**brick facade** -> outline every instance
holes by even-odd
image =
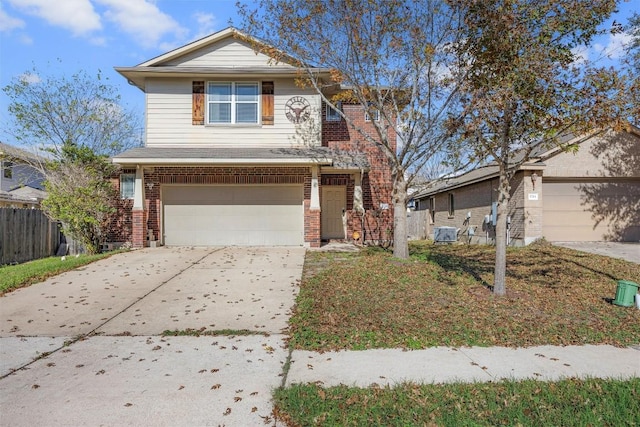
[[[180,184],[268,185],[279,184],[301,184],[304,189],[304,243],[311,247],[319,247],[321,243],[321,209],[311,209],[311,167],[297,166],[179,166],[144,167],[144,209],[133,210],[133,200],[119,200],[118,214],[112,225],[108,238],[110,242],[124,243],[129,242],[134,248],[148,245],[149,240],[162,241],[161,189],[163,185]],[[345,151],[364,153],[369,161],[369,168],[361,179],[364,212],[363,216],[355,210],[353,201],[357,171],[351,170],[345,173],[334,170],[324,173],[321,167],[318,179],[320,198],[322,186],[346,186],[347,206],[347,240],[351,240],[356,232],[360,243],[369,242],[388,241],[392,239],[393,219],[390,170],[386,158],[378,148],[366,142],[356,131],[348,129],[345,121],[327,122],[323,110],[322,146]],[[373,125],[365,120],[363,107],[355,105],[346,105],[344,110],[354,122],[368,132],[375,133]],[[119,193],[120,182],[118,176],[113,176],[112,181]],[[134,173],[135,171],[124,169],[121,173]]]
[[[354,180],[352,176],[347,183],[347,239],[351,238],[358,231],[360,243],[369,242],[387,242],[393,240],[393,222],[392,185],[391,172],[388,161],[380,148],[366,141],[364,137],[357,131],[349,127],[345,120],[335,121],[326,121],[326,105],[323,104],[322,115],[323,119],[322,128],[322,145],[334,149],[351,152],[365,153],[369,164],[369,169],[361,179],[363,201],[365,212],[361,215],[353,209],[353,192]],[[371,135],[376,135],[375,127],[370,121],[366,121],[363,107],[358,104],[345,104],[341,105],[343,113],[352,121],[354,125]],[[396,139],[392,129],[388,134],[389,141],[395,150]],[[323,176],[323,185],[346,185],[336,183],[334,184]]]

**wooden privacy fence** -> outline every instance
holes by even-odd
[[[407,212],[407,232],[409,240],[423,240],[427,238],[429,231],[427,222],[429,210],[418,210],[416,211],[411,211]]]
[[[20,263],[32,260],[55,255],[61,239],[61,235],[58,225],[47,217],[41,210],[33,209],[0,208],[0,265],[15,263]]]

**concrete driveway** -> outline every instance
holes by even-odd
[[[640,264],[640,243],[634,243],[630,242],[626,243],[618,242],[553,242],[554,245],[565,247],[585,252],[617,258]]]
[[[36,285],[15,291],[0,299],[0,425],[262,425],[271,412],[270,392],[281,383],[282,366],[288,356],[283,333],[298,289],[305,253],[304,248],[256,248],[223,247],[219,248],[168,248],[148,249],[121,254],[55,277]],[[165,330],[235,331],[248,330],[250,335],[161,337]]]

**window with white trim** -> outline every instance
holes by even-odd
[[[371,111],[371,113],[367,110],[365,110],[365,121],[369,121],[367,122],[374,121],[379,121],[380,119],[380,114],[379,110],[375,110]]]
[[[255,82],[208,82],[207,89],[207,124],[259,124],[259,83]]]
[[[120,175],[120,191],[121,199],[133,199],[135,191],[135,174],[131,173],[125,173]]]

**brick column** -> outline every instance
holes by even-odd
[[[321,219],[320,215],[321,213],[320,209],[310,209],[310,201],[305,200],[304,236],[305,243],[307,243],[310,247],[315,248],[320,247],[321,243],[321,225],[320,223]]]
[[[132,212],[132,248],[142,248],[145,246],[146,236],[145,211],[142,209],[136,209],[134,208]]]

